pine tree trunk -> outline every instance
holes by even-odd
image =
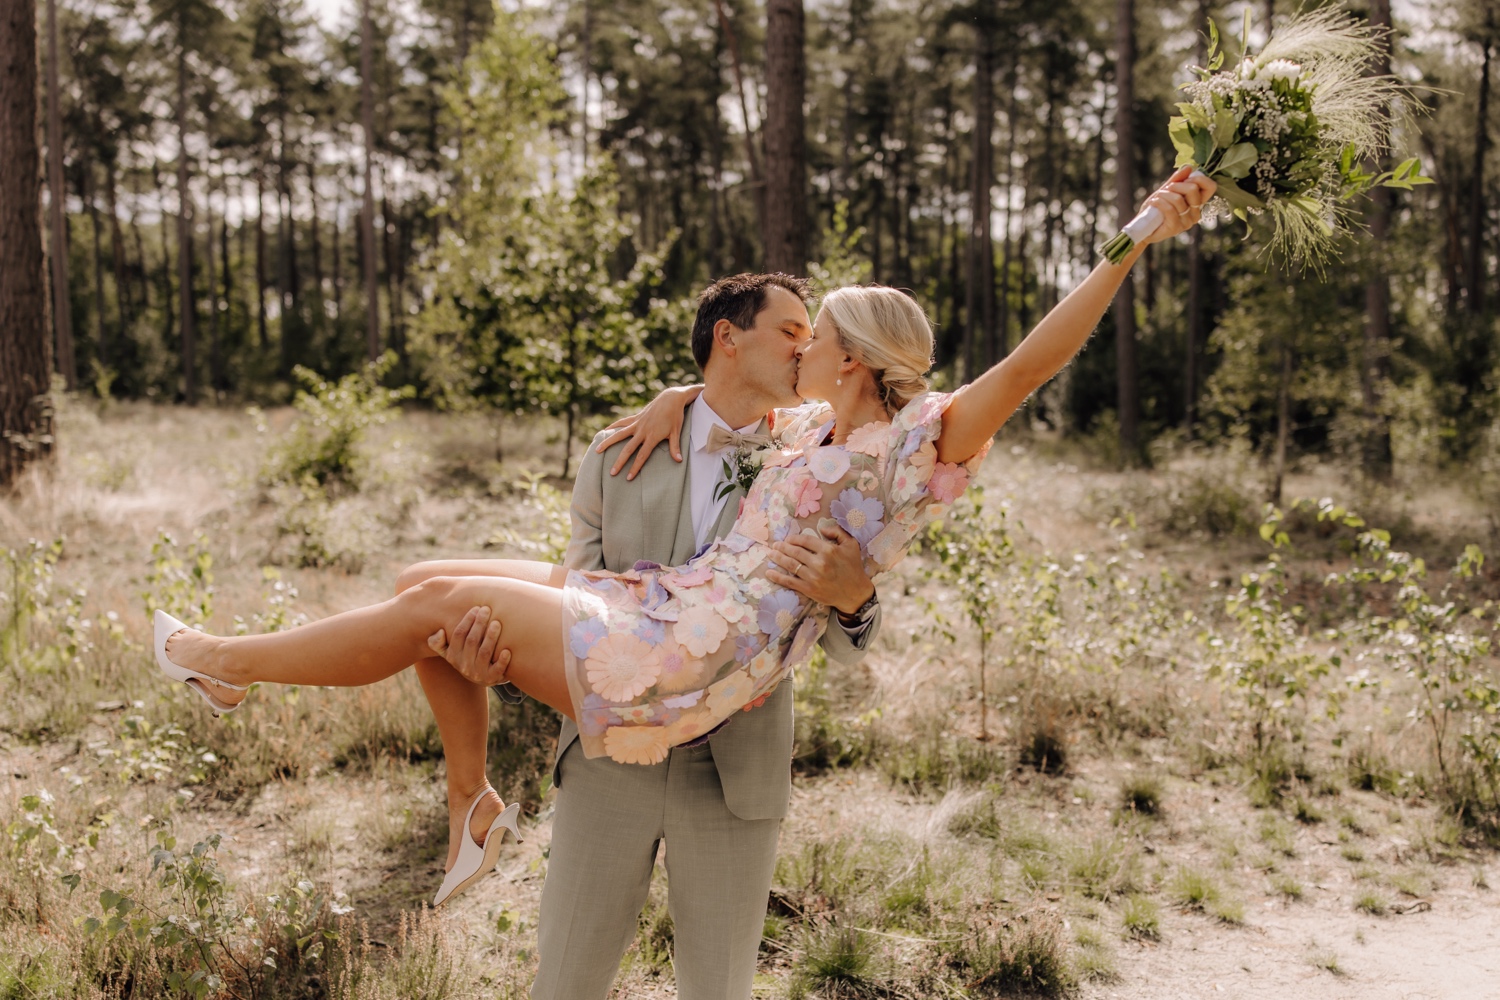
[[[1119,226],[1123,227],[1135,214],[1134,160],[1136,148],[1134,122],[1134,0],[1116,0],[1116,81],[1117,103],[1115,119],[1116,141],[1116,206]],[[1136,464],[1139,456],[1137,357],[1134,286],[1131,275],[1127,275],[1114,301],[1115,319],[1117,379],[1117,412],[1121,461],[1128,465]]]
[[[1362,448],[1364,471],[1380,480],[1388,478],[1392,470],[1392,446],[1389,422],[1383,413],[1381,396],[1387,373],[1391,322],[1389,278],[1385,269],[1388,235],[1392,214],[1392,194],[1389,188],[1379,187],[1371,190],[1366,222],[1369,231],[1365,305],[1360,371],[1361,404],[1363,420]],[[1388,32],[1391,27],[1390,0],[1371,0],[1369,15],[1371,27]],[[1390,49],[1384,49],[1370,71],[1377,76],[1391,71]],[[1389,157],[1382,157],[1370,168],[1377,173],[1385,169]]]
[[[118,321],[116,332],[117,336],[123,337],[125,330],[135,318],[133,299],[126,273],[126,262],[127,250],[121,225],[119,220],[115,165],[112,161],[105,161],[106,198],[111,232],[110,240],[111,258],[115,289]]]
[[[315,330],[323,328],[325,318],[325,300],[323,258],[321,240],[316,171],[316,153],[310,151],[306,166],[307,172],[310,213],[310,226],[313,278],[312,324]]]
[[[768,0],[766,45],[765,208],[762,230],[765,270],[799,275],[805,273],[809,246],[804,108],[806,67],[804,44],[805,18],[802,0]]]
[[[257,162],[255,167],[256,199],[255,246],[256,251],[255,274],[255,294],[257,317],[257,346],[261,352],[266,352],[269,344],[267,314],[265,304],[265,291],[267,283],[266,270],[266,235],[264,221],[264,162]]]
[[[56,0],[47,0],[47,108],[49,213],[51,232],[50,248],[53,316],[56,341],[56,363],[69,391],[77,388],[77,371],[72,323],[69,275],[69,259],[63,158],[64,154],[61,119],[57,32]]]
[[[757,223],[763,227],[765,216],[765,185],[755,144],[742,65],[736,36],[727,15],[722,0],[715,0],[716,11],[725,42],[729,51],[743,123],[746,153]]]
[[[975,67],[970,185],[970,223],[967,238],[966,267],[964,381],[970,382],[983,371],[992,352],[996,318],[992,191],[994,183],[993,127],[994,123],[993,92],[994,46],[988,21],[975,24]]]
[[[216,283],[214,224],[212,201],[212,187],[206,191],[205,212],[205,227],[206,231],[205,254],[209,349],[210,399],[216,401],[222,380],[222,365],[218,291]]]
[[[1491,64],[1494,46],[1493,39],[1487,37],[1482,42],[1482,59],[1479,86],[1470,195],[1467,213],[1469,224],[1466,273],[1467,281],[1467,310],[1472,315],[1483,313],[1485,301],[1483,255],[1486,213],[1485,196],[1485,162],[1488,144],[1488,118]]]
[[[369,0],[362,0],[361,39],[361,108],[364,149],[363,178],[364,185],[361,224],[366,302],[366,342],[368,359],[373,362],[380,356],[378,276],[374,236],[374,201],[372,184],[374,148],[373,61],[373,28]]]
[[[197,403],[195,306],[193,284],[193,243],[191,197],[189,190],[188,154],[186,148],[187,117],[187,51],[184,26],[180,20],[178,27],[177,92],[176,124],[178,133],[177,187],[178,191],[178,273],[181,326],[181,358],[184,400],[190,405]]]
[[[83,175],[85,200],[91,223],[93,269],[95,350],[98,364],[106,364],[109,353],[105,320],[105,302],[103,272],[102,223],[98,207],[94,164],[84,164]]]
[[[0,0],[0,332],[0,486],[11,484],[26,463],[50,452],[52,427],[48,394],[51,362],[41,232],[39,152],[37,141],[37,65],[36,4],[31,0]]]

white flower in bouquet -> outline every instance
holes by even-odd
[[[1237,69],[1224,71],[1217,27],[1210,21],[1209,66],[1195,68],[1198,79],[1182,86],[1189,100],[1177,104],[1180,114],[1169,121],[1169,134],[1178,154],[1176,166],[1192,165],[1217,182],[1218,192],[1209,209],[1221,206],[1240,220],[1268,213],[1274,225],[1270,248],[1295,263],[1318,265],[1331,254],[1348,200],[1377,186],[1407,189],[1430,182],[1414,158],[1379,176],[1362,170],[1359,163],[1388,151],[1392,103],[1408,93],[1404,82],[1392,75],[1372,75],[1368,70],[1386,42],[1386,35],[1347,14],[1327,9],[1297,15],[1274,32],[1256,58],[1248,54],[1248,12]],[[1116,264],[1162,223],[1158,210],[1148,207],[1102,248],[1107,258]]]

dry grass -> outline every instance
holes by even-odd
[[[1349,694],[1332,722],[1309,708],[1294,746],[1271,763],[1250,754],[1244,702],[1205,670],[1204,632],[1223,628],[1224,587],[1256,564],[1264,548],[1238,531],[1168,527],[1196,502],[1209,522],[1237,506],[1221,492],[1186,488],[1243,465],[1243,456],[1178,455],[1159,473],[1093,471],[1049,443],[1008,435],[986,474],[987,496],[1012,498],[1022,580],[1056,571],[1055,614],[1018,588],[990,693],[991,742],[980,742],[971,641],[945,642],[916,599],[887,600],[885,630],[865,666],[808,671],[799,690],[798,787],[786,828],[761,958],[762,981],[774,995],[909,996],[1067,992],[1118,976],[1141,939],[1171,948],[1175,920],[1229,935],[1268,901],[1281,908],[1333,886],[1351,920],[1389,907],[1388,893],[1422,897],[1484,885],[1490,857],[1476,833],[1434,806],[1432,758],[1388,704],[1407,695],[1396,681],[1374,695]],[[318,544],[341,555],[322,566],[297,566],[279,500],[255,481],[265,448],[291,417],[269,412],[264,435],[241,413],[115,405],[105,412],[74,404],[63,409],[58,461],[0,502],[0,549],[63,538],[45,598],[53,619],[30,621],[26,656],[8,649],[0,714],[0,814],[17,818],[0,853],[0,996],[102,997],[167,995],[170,976],[198,968],[174,951],[86,932],[105,888],[167,913],[174,897],[151,876],[149,853],[164,830],[185,848],[219,830],[226,899],[257,914],[301,879],[326,900],[314,923],[333,935],[259,982],[226,964],[221,993],[377,997],[522,996],[535,966],[536,896],[546,869],[547,771],[554,719],[533,706],[498,715],[491,769],[505,796],[524,801],[538,833],[501,863],[503,872],[441,916],[421,912],[439,872],[446,829],[440,742],[415,680],[407,674],[363,690],[257,689],[244,710],[216,723],[186,691],[159,683],[147,655],[144,598],[152,544],[165,529],[184,554],[198,531],[211,558],[213,628],[324,614],[383,597],[397,568],[416,559],[473,555],[490,539],[534,540],[549,531],[545,512],[514,485],[524,470],[554,471],[561,462],[547,425],[506,425],[498,461],[494,423],[412,412],[372,435],[370,484],[329,509]],[[659,879],[621,983],[633,996],[670,996],[670,921]],[[1408,505],[1411,530],[1444,545],[1469,523]],[[944,601],[913,558],[881,592]],[[1176,484],[1136,530],[1110,522],[1122,504],[1154,498],[1163,475]],[[1299,601],[1318,603],[1322,553],[1294,581]],[[271,943],[236,933],[228,948],[249,968]],[[348,892],[353,913],[328,910],[334,890]],[[76,870],[90,879],[71,892],[59,877]],[[52,801],[31,809],[22,800],[45,787]],[[1337,960],[1321,950],[1309,961],[1332,972]],[[1018,634],[1045,652],[1024,654]]]

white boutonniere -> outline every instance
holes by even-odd
[[[716,502],[723,499],[738,489],[747,493],[761,470],[767,452],[772,446],[768,444],[759,446],[741,446],[723,461],[723,481],[716,489],[714,498]]]

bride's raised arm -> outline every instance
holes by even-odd
[[[1103,260],[1088,277],[1047,315],[1008,357],[956,392],[944,417],[942,433],[937,442],[939,462],[963,462],[973,456],[999,429],[1028,396],[1061,370],[1086,343],[1146,244],[1172,238],[1199,222],[1201,208],[1217,189],[1214,181],[1184,166],[1146,200],[1158,208],[1166,221],[1116,266]]]

